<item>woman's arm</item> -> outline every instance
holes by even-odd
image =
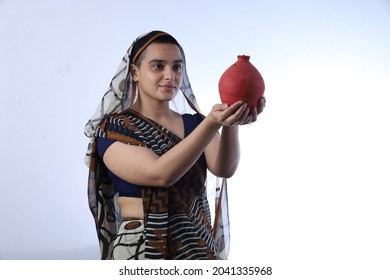
[[[240,158],[240,149],[238,133],[238,126],[234,126],[228,127],[224,126],[221,131],[221,135],[217,134],[205,150],[205,154],[208,167],[211,173],[219,177],[229,178],[229,177],[233,176],[238,166]]]
[[[245,109],[245,114],[241,117],[245,117],[245,121],[231,126],[223,126],[221,133],[221,135],[216,135],[205,150],[205,152],[208,168],[214,175],[221,177],[228,178],[234,175],[239,163],[240,157],[239,128],[238,124],[246,124],[251,123],[257,120],[257,116],[262,112],[265,106],[265,98],[262,98],[259,103],[258,107],[249,112],[249,109]]]
[[[144,147],[128,145],[118,142],[113,143],[106,151],[104,155],[103,160],[107,167],[115,174],[124,180],[138,185],[151,186],[169,186],[173,184],[178,180],[190,169],[213,139],[222,125],[230,125],[244,121],[243,116],[245,110],[240,102],[227,108],[223,105],[219,104],[214,106],[212,112],[195,128],[193,132],[172,148],[160,157],[150,150]]]

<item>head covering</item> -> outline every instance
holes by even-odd
[[[90,140],[84,161],[89,167],[91,159],[93,142],[95,142],[95,134],[102,120],[108,115],[122,112],[130,107],[136,98],[137,93],[136,84],[133,80],[130,71],[130,65],[135,63],[136,59],[139,57],[143,50],[161,36],[170,36],[176,43],[176,39],[168,33],[161,31],[153,31],[138,37],[132,44],[124,56],[115,75],[112,79],[109,86],[96,110],[85,126],[84,133]],[[177,43],[183,59],[182,75],[182,81],[180,89],[184,95],[184,99],[179,94],[170,104],[171,107],[180,113],[195,111],[200,112],[187,75],[184,51],[181,46]]]

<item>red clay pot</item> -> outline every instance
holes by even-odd
[[[253,108],[258,106],[259,101],[264,95],[265,86],[264,81],[260,73],[249,61],[250,56],[242,55],[237,55],[238,60],[225,71],[222,75],[219,82],[219,89],[220,97],[222,102],[230,105],[239,100],[242,100],[247,103],[249,108]]]

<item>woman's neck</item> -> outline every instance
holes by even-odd
[[[169,102],[148,102],[147,104],[138,99],[130,108],[134,110],[145,116],[158,122],[165,119],[169,119],[173,117],[174,116],[173,112],[169,107]]]

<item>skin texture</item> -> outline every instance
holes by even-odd
[[[258,115],[263,110],[265,103],[264,98],[254,110],[250,111],[245,103],[239,101],[229,106],[225,104],[216,104],[200,125],[189,135],[167,152],[160,157],[145,147],[133,146],[117,142],[111,145],[105,153],[103,159],[107,167],[120,178],[137,185],[168,187],[181,178],[191,167],[204,151],[209,171],[216,175],[222,177],[231,177],[235,172],[238,166],[240,155],[239,138],[238,134],[239,126],[256,121]],[[179,48],[173,44],[152,43],[145,49],[138,68],[135,64],[131,66],[131,73],[138,86],[139,96],[132,109],[157,122],[164,126],[180,137],[184,138],[184,125],[181,115],[169,109],[169,102],[178,94],[182,78],[181,68],[183,63]],[[119,197],[118,201],[123,218],[143,218],[142,200],[139,198]],[[221,129],[221,134],[216,133]]]

